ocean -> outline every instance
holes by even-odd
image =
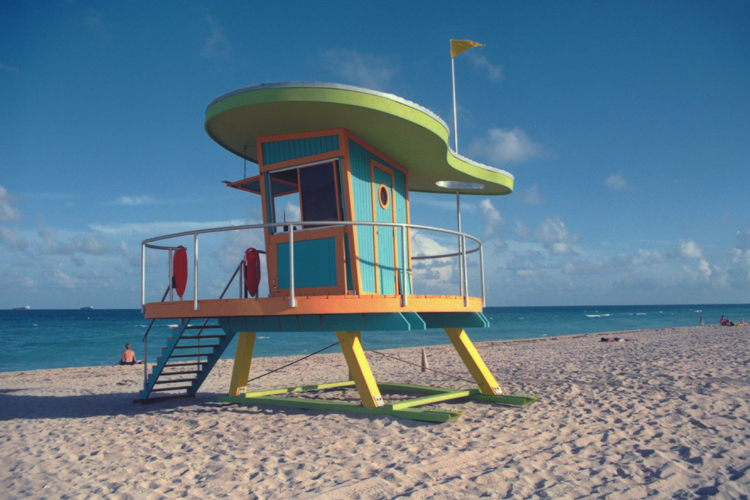
[[[144,319],[139,309],[114,309],[106,310],[0,310],[0,339],[3,353],[0,359],[0,372],[117,364],[126,342],[130,342],[139,359],[143,359],[144,350],[142,339],[150,321]],[[466,329],[473,342],[497,340],[521,339],[603,332],[693,326],[703,317],[706,324],[717,324],[722,315],[737,323],[742,318],[750,320],[750,305],[727,305],[593,306],[557,307],[489,307],[484,310],[492,326],[485,329]],[[310,354],[337,341],[333,332],[292,333],[262,333],[257,336],[254,356],[263,357]],[[447,344],[449,340],[442,330],[397,332],[363,332],[363,346],[378,349]],[[155,323],[148,337],[148,360],[154,363],[172,330],[175,320],[160,320]],[[224,353],[224,358],[234,358],[236,339]],[[336,352],[337,346],[325,352]]]

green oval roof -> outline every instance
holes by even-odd
[[[394,95],[347,85],[323,83],[279,83],[250,86],[222,95],[210,103],[206,111],[205,128],[210,137],[224,148],[241,157],[257,162],[258,155],[256,141],[257,137],[339,128],[345,128],[398,163],[409,171],[409,189],[414,192],[455,193],[457,187],[462,194],[500,195],[512,193],[514,178],[509,172],[484,165],[457,154],[449,148],[449,130],[444,121],[427,109]],[[485,187],[479,190],[477,184]]]

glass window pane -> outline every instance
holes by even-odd
[[[334,221],[339,220],[337,206],[334,167],[334,162],[302,168],[299,171],[300,195],[303,220],[308,221]]]

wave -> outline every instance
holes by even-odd
[[[637,316],[641,316],[646,315],[649,313],[636,313]]]
[[[586,317],[592,318],[605,317],[609,317],[612,315],[608,314],[586,314]]]

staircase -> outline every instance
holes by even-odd
[[[167,338],[167,346],[162,348],[162,352],[144,384],[144,390],[140,391],[139,399],[134,402],[146,403],[169,398],[194,396],[233,338],[235,333],[226,333],[217,325],[207,325],[208,319],[200,326],[191,326],[189,320],[184,320],[182,325],[178,327],[174,336]]]

